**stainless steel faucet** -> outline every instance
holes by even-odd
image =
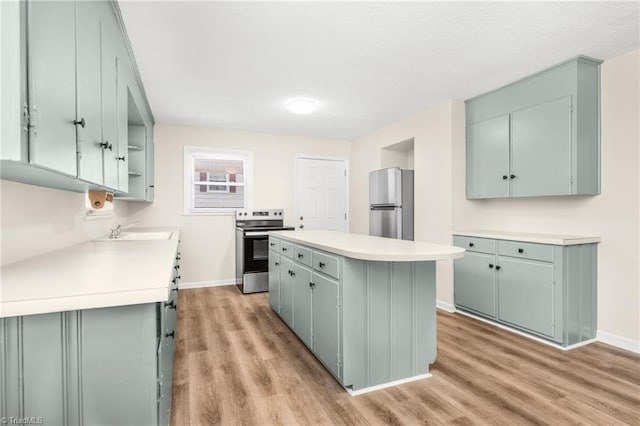
[[[127,225],[120,224],[115,228],[111,229],[111,232],[109,238],[112,239],[116,239],[120,237],[122,231],[137,225],[141,224],[141,222],[134,222],[134,223]]]

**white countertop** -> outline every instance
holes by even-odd
[[[545,234],[529,233],[511,232],[487,230],[473,230],[469,231],[464,231],[454,232],[453,235],[495,239],[508,240],[555,245],[573,245],[595,243],[600,243],[600,237],[592,236],[561,235],[555,234]]]
[[[123,241],[90,241],[7,265],[1,269],[0,298],[0,317],[7,317],[54,312],[167,301],[169,295],[173,269],[179,238],[179,230],[175,228],[131,228],[130,232],[160,231],[173,232],[169,240]]]
[[[332,231],[317,231],[285,231],[269,232],[275,237],[316,248],[347,257],[358,259],[376,261],[392,261],[396,262],[415,261],[428,261],[454,259],[463,257],[465,250],[457,247],[430,243],[409,241]]]

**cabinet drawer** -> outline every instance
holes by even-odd
[[[285,256],[291,258],[293,258],[293,244],[289,242],[285,241],[280,241],[280,253]]]
[[[312,252],[310,249],[296,245],[294,247],[294,260],[301,263],[311,267],[312,265]]]
[[[498,251],[499,255],[551,262],[553,261],[553,246],[549,245],[511,241],[498,241]]]
[[[333,277],[339,280],[339,260],[337,257],[326,254],[318,251],[313,251],[313,268],[316,270]]]
[[[280,247],[281,241],[272,237],[270,237],[269,240],[269,249],[277,252],[280,253]]]
[[[454,236],[454,245],[471,251],[481,252],[491,254],[496,254],[496,244],[495,240],[483,238],[460,236]]]

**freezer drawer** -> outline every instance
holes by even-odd
[[[396,207],[392,208],[370,208],[370,218],[369,223],[370,227],[369,234],[373,236],[377,236],[391,238],[402,239],[402,220],[403,214],[401,207]]]

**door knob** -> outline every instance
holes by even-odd
[[[83,128],[85,128],[86,123],[84,118],[79,119],[81,120],[74,120],[73,123],[75,125],[79,125]]]
[[[303,216],[300,216],[300,220],[303,220]]]
[[[495,266],[493,264],[489,264],[489,268],[493,269],[492,268]]]
[[[112,144],[107,141],[103,141],[105,142],[99,143],[99,146],[103,148],[105,150],[109,149],[108,150],[112,151]],[[82,127],[84,127],[83,125]]]
[[[120,156],[122,157],[117,157],[117,160],[124,161],[125,161],[125,156]]]
[[[503,180],[507,180],[508,178],[508,176],[507,175],[503,175],[502,178]]]
[[[300,229],[303,229],[304,227],[303,223],[302,225],[301,223],[299,226]]]
[[[510,179],[515,179],[516,177],[516,175],[512,174],[510,175]]]

